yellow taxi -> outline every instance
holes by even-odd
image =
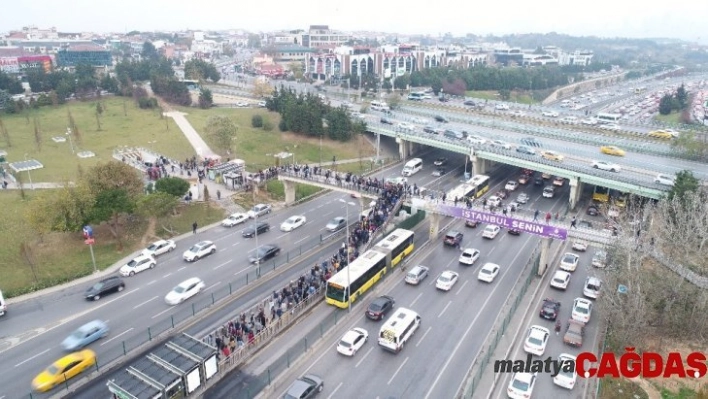
[[[96,365],[96,354],[91,350],[86,349],[81,351],[72,353],[61,358],[48,367],[34,378],[32,382],[32,388],[38,392],[45,392],[50,390],[57,385],[59,385],[81,373],[83,371]]]
[[[558,152],[547,150],[541,152],[541,156],[545,159],[549,160],[562,162],[564,158],[564,156]]]
[[[677,132],[676,132],[672,130],[667,130],[661,129],[663,130],[658,130],[649,132],[647,136],[660,139],[670,139],[674,138],[678,136]]]
[[[618,156],[625,156],[625,151],[615,146],[602,146],[601,148],[600,146],[600,151],[604,154]]]

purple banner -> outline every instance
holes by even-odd
[[[453,217],[476,221],[481,223],[492,224],[508,229],[516,229],[520,231],[544,237],[562,240],[567,240],[567,229],[562,228],[551,225],[524,220],[505,216],[499,213],[493,213],[453,206],[441,204],[428,203],[427,206],[418,206],[424,210],[431,207],[439,213]],[[415,206],[418,201],[413,201],[413,205]]]

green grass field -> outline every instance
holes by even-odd
[[[666,123],[679,124],[681,123],[680,117],[680,113],[676,112],[669,113],[671,114],[665,115],[657,114],[654,118],[655,120]]]
[[[273,166],[275,162],[274,154],[285,152],[294,154],[295,163],[319,163],[321,158],[324,163],[330,161],[335,154],[338,159],[350,159],[362,157],[368,157],[375,153],[371,146],[365,145],[359,145],[356,139],[345,143],[333,141],[326,139],[322,140],[322,149],[320,154],[320,139],[286,132],[280,132],[277,127],[280,120],[279,114],[262,109],[217,108],[206,110],[191,108],[181,108],[180,111],[187,113],[186,117],[213,150],[223,156],[228,156],[225,152],[218,149],[211,138],[204,131],[209,115],[226,115],[232,119],[239,129],[230,157],[245,160],[247,165],[256,167]],[[269,132],[251,127],[251,117],[259,113],[273,124],[274,129]]]
[[[112,160],[113,149],[123,146],[141,146],[174,159],[182,159],[193,156],[194,152],[187,140],[170,118],[161,119],[157,110],[142,110],[136,107],[131,99],[119,97],[107,97],[100,101],[106,107],[100,119],[102,128],[99,132],[95,114],[97,101],[72,102],[56,107],[43,107],[16,115],[1,114],[0,116],[9,134],[11,146],[8,146],[4,139],[0,138],[0,149],[6,150],[8,163],[26,159],[35,159],[43,164],[44,168],[32,171],[30,176],[34,182],[58,182],[76,179],[79,164],[84,170],[101,161]],[[69,110],[72,115],[81,137],[80,143],[74,140],[56,144],[51,137],[66,137]],[[72,143],[76,152],[83,151],[93,151],[96,157],[82,159],[73,154],[71,148]],[[34,121],[36,117],[41,135],[41,149],[37,148],[34,131]],[[21,177],[27,182],[26,173]],[[127,115],[124,114],[124,99]]]

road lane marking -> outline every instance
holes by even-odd
[[[26,363],[48,352],[51,349],[46,349],[46,350],[23,361],[15,365],[15,367],[21,366],[21,365]]]
[[[232,247],[235,246],[239,245],[240,243],[241,242],[236,242],[231,245]]]
[[[326,213],[322,215],[319,215],[325,217],[334,213],[333,211]]]
[[[155,318],[160,316],[165,313],[173,309],[173,307],[170,307],[166,309],[151,317],[153,318],[151,319],[155,319]]]
[[[374,349],[373,345],[361,358],[356,364],[355,367],[356,368],[361,364],[372,351]]]
[[[184,266],[180,268],[176,271],[180,271],[186,268],[186,266]]]
[[[417,301],[422,295],[422,292],[418,294],[418,295],[410,305],[410,307],[413,307],[414,305]]]
[[[211,241],[216,242],[224,239],[236,234],[236,232],[233,232],[231,233],[216,239],[215,239]]]
[[[305,237],[295,242],[295,244],[297,244],[311,237],[309,236],[305,236]]]
[[[458,295],[462,292],[463,292],[464,288],[467,284],[469,281],[470,280],[466,280],[455,295],[457,296]]]
[[[203,291],[207,291],[215,287],[220,284],[221,284],[221,281],[220,281],[216,283],[203,290]]]
[[[134,329],[132,327],[127,330],[103,342],[100,346],[103,346],[107,344],[125,334],[126,334]]]
[[[290,233],[286,233],[281,235],[277,237],[276,236],[276,240],[277,240],[284,237],[288,235]]]
[[[228,262],[225,262],[213,268],[213,270],[216,270],[229,263],[231,261],[226,261]]]
[[[405,364],[406,364],[409,359],[409,357],[406,357],[406,358],[399,367],[388,382],[387,385],[390,385],[393,380],[400,371]]]
[[[327,398],[328,399],[329,399],[333,398],[335,394],[338,390],[343,384],[343,382],[340,382],[337,386]]]
[[[168,277],[173,273],[168,273],[168,274],[161,276],[164,278]]]
[[[432,327],[429,326],[428,328],[416,345],[417,348],[424,339],[430,331]]]
[[[157,280],[153,280],[151,281],[145,285],[149,285],[147,286],[154,284],[156,281],[157,283]]]
[[[438,318],[442,317],[443,315],[446,311],[452,302],[453,301],[449,301],[448,303],[440,313],[438,316]]]
[[[133,309],[136,309],[158,298],[158,296],[155,296],[150,299],[133,307]]]

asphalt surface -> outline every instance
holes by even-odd
[[[460,387],[475,356],[498,315],[499,305],[505,301],[539,239],[530,235],[512,236],[503,231],[493,240],[481,239],[482,225],[475,229],[465,228],[462,221],[446,219],[452,224],[448,228],[464,232],[463,247],[472,247],[481,250],[481,256],[474,266],[463,266],[458,263],[460,250],[442,245],[442,237],[423,250],[408,266],[407,271],[415,264],[430,266],[430,275],[416,287],[403,283],[404,273],[394,273],[386,283],[387,289],[381,293],[395,297],[397,307],[406,307],[418,312],[422,318],[422,325],[400,353],[393,354],[378,347],[377,336],[382,323],[369,320],[362,314],[372,297],[368,297],[353,308],[353,314],[335,338],[328,341],[319,350],[308,355],[310,359],[302,366],[288,373],[292,375],[312,373],[325,379],[324,391],[320,395],[324,398],[374,397],[385,398],[453,398]],[[350,359],[336,353],[337,342],[346,329],[360,327],[369,331],[369,342]],[[460,273],[459,282],[448,292],[438,291],[435,287],[436,278],[445,269]],[[501,265],[501,272],[491,284],[477,281],[477,272],[486,261]]]
[[[585,280],[588,276],[594,276],[603,280],[604,271],[593,267],[590,264],[593,255],[597,248],[591,247],[584,254],[570,250],[570,241],[560,253],[571,252],[580,255],[580,262],[576,271],[572,272],[570,282],[567,290],[563,291],[551,288],[549,282],[545,282],[545,289],[541,290],[534,300],[535,305],[530,314],[524,316],[523,326],[513,347],[509,359],[514,360],[525,360],[527,355],[523,349],[523,345],[526,332],[531,325],[537,325],[549,329],[551,333],[543,356],[534,356],[535,359],[557,358],[562,352],[575,356],[584,351],[594,351],[597,347],[600,336],[598,329],[601,316],[596,309],[592,312],[590,320],[586,326],[582,346],[578,348],[567,345],[563,342],[563,338],[568,320],[570,320],[574,298],[583,297],[583,287]],[[565,398],[572,399],[588,397],[589,381],[578,377],[574,389],[570,390],[555,385],[550,375],[539,373],[537,378],[532,397],[539,398]],[[563,324],[560,334],[556,335],[554,331],[555,322],[543,319],[538,315],[543,299],[550,297],[562,303],[558,319]],[[492,399],[507,398],[506,389],[513,374],[503,374],[497,385]],[[551,276],[558,268],[559,259],[548,272]],[[603,290],[612,288],[604,286]],[[491,361],[488,367],[494,366]]]

